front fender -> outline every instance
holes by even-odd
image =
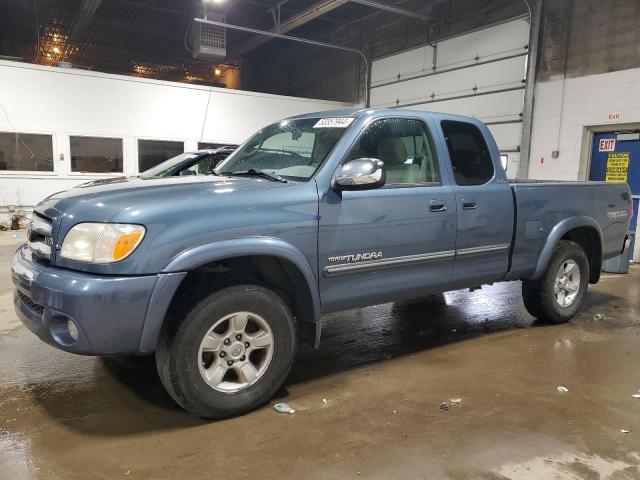
[[[600,226],[592,217],[584,216],[568,217],[554,226],[547,237],[545,244],[538,258],[535,271],[530,278],[535,280],[541,277],[546,270],[552,255],[558,243],[567,232],[576,228],[583,227],[591,227],[595,229],[598,234],[600,245],[602,245],[602,232]]]
[[[304,254],[298,248],[283,240],[272,237],[257,236],[238,239],[219,241],[187,249],[176,256],[162,269],[161,273],[186,272],[211,262],[234,257],[257,255],[274,256],[290,261],[301,271],[306,280],[313,295],[314,290],[319,303],[319,298],[316,279],[312,269]]]
[[[155,288],[148,308],[139,350],[142,354],[154,351],[164,319],[172,298],[187,272],[211,262],[236,257],[255,255],[261,255],[281,258],[288,261],[297,267],[302,274],[310,291],[313,304],[314,319],[319,321],[321,309],[317,280],[311,266],[302,252],[294,246],[280,239],[269,237],[250,237],[240,239],[226,240],[198,246],[185,250],[172,259],[161,271],[160,280]]]

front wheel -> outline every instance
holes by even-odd
[[[252,285],[242,285],[223,289],[204,298],[191,309],[177,328],[165,330],[156,352],[158,371],[163,384],[175,401],[188,411],[205,418],[222,418],[246,412],[269,400],[283,383],[292,365],[296,349],[295,324],[289,308],[279,296],[268,289]]]
[[[525,306],[528,312],[536,318],[553,323],[563,323],[568,321],[580,310],[588,287],[589,269],[588,260],[581,246],[575,242],[563,240],[559,242],[552,256],[546,271],[539,280],[523,280],[522,285],[522,293]]]

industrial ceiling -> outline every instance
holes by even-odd
[[[194,17],[202,15],[202,0],[26,0],[4,2],[0,19],[0,58],[46,65],[63,65],[106,72],[183,82],[214,85],[221,84],[219,77],[229,70],[237,69],[271,43],[267,37],[231,30],[227,31],[227,57],[221,61],[194,58],[190,34]],[[430,34],[436,36],[447,32],[452,24],[466,18],[479,22],[492,10],[502,8],[514,0],[393,0],[272,0],[210,0],[224,11],[228,23],[324,41],[364,50],[371,56],[387,53],[389,49],[407,48],[411,33],[427,42]],[[361,32],[367,23],[377,26],[356,38],[350,34],[358,24]]]

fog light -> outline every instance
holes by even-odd
[[[79,336],[78,329],[75,323],[70,319],[68,319],[67,322],[67,328],[69,335],[73,340],[74,342],[78,340]]]

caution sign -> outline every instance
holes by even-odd
[[[629,163],[629,152],[610,152],[607,159],[606,174],[605,181],[610,182],[627,182]]]

